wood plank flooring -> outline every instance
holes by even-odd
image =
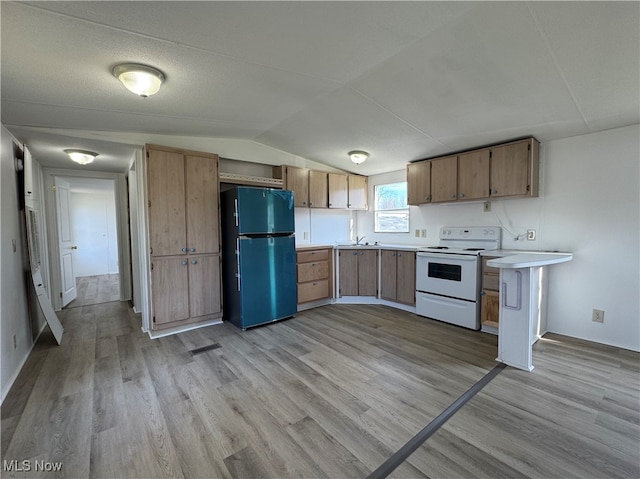
[[[302,312],[295,318],[242,333],[228,323],[155,340],[140,332],[140,321],[125,303],[112,302],[63,310],[60,316],[66,331],[59,347],[47,330],[41,337],[1,408],[2,461],[31,461],[32,471],[3,471],[1,477],[212,478],[365,478],[495,365],[497,337],[460,328],[382,306],[331,305]],[[507,367],[391,475],[398,478],[507,477],[639,477],[640,411],[639,354],[551,334],[534,346],[535,371],[528,373]],[[35,461],[62,462],[62,470],[54,473],[35,470]]]
[[[76,283],[77,297],[66,306],[66,309],[103,303],[108,302],[119,301],[120,295],[119,274],[106,274],[104,275],[98,275],[79,277],[76,278]]]

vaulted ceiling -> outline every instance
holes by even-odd
[[[363,149],[372,155],[357,171],[366,175],[397,170],[412,160],[530,135],[544,141],[640,123],[640,2],[109,2],[1,2],[1,77],[2,123],[46,166],[70,165],[61,150],[72,146],[101,152],[101,160],[90,167],[107,171],[124,171],[134,145],[144,143],[150,135],[221,138],[251,141],[333,167],[355,171],[346,158],[348,150]],[[123,62],[145,63],[164,71],[167,79],[158,95],[144,99],[131,95],[110,73],[112,65]]]

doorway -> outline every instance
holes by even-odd
[[[72,170],[45,169],[45,181],[48,237],[50,238],[49,247],[50,279],[53,293],[51,298],[54,309],[71,308],[114,301],[131,300],[131,277],[126,180],[124,175],[99,172],[83,172]]]
[[[78,307],[120,300],[120,284],[116,215],[115,180],[107,179],[56,177],[56,185],[60,179],[68,185],[69,230],[73,245],[71,247],[73,278],[76,293],[74,299],[63,303],[63,308]],[[64,215],[58,215],[59,222]],[[61,246],[64,244],[60,235]],[[59,195],[61,188],[57,188]]]

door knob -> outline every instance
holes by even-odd
[[[76,250],[78,249],[77,245],[73,245],[72,247],[71,245],[71,250]]]

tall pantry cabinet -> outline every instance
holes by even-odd
[[[146,145],[147,167],[147,183],[151,293],[151,329],[160,330],[220,318],[222,314],[221,295],[221,266],[219,224],[218,155],[153,145]]]

